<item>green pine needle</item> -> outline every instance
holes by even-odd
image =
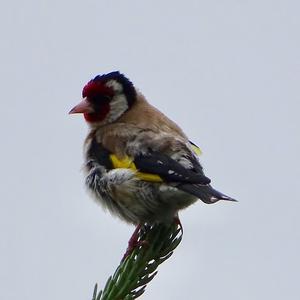
[[[138,241],[137,245],[129,255],[120,263],[113,276],[110,276],[105,285],[104,289],[98,292],[98,288],[97,283],[95,286],[92,300],[131,300],[136,299],[144,293],[147,285],[156,275],[158,266],[166,260],[172,255],[174,250],[179,244],[182,238],[182,227],[177,221],[172,224],[159,224],[151,225],[145,224],[138,230]]]

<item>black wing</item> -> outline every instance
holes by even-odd
[[[205,176],[202,170],[201,166],[196,158],[189,158],[193,164],[194,168],[188,169],[183,166],[175,160],[164,154],[159,153],[155,152],[151,152],[150,154],[146,155],[139,155],[134,159],[134,163],[136,167],[140,172],[156,174],[160,176],[163,180],[167,182],[182,183],[199,184],[206,185],[210,183],[210,179]]]

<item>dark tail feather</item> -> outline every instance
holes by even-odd
[[[220,200],[231,201],[237,202],[235,201],[238,201],[214,189],[209,185],[205,185],[187,184],[181,184],[176,187],[179,189],[193,195],[197,197],[205,203],[210,204],[214,203]]]

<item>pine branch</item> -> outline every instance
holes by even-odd
[[[92,300],[132,300],[137,298],[143,294],[147,285],[156,275],[158,266],[166,260],[172,255],[174,250],[179,244],[182,238],[182,228],[178,221],[172,224],[166,225],[167,224],[143,225],[138,232],[138,240],[134,249],[120,264],[116,270],[113,276],[110,276],[103,290],[99,292],[96,290],[98,289],[97,284],[95,286]]]

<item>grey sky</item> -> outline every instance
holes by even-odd
[[[119,262],[133,228],[104,213],[87,195],[83,186],[82,161],[82,144],[87,131],[84,121],[80,116],[68,116],[67,112],[80,100],[82,86],[94,75],[115,70],[123,71],[146,96],[148,100],[181,125],[190,138],[203,149],[202,163],[216,188],[240,200],[240,203],[219,203],[209,206],[199,202],[180,214],[185,231],[184,240],[171,259],[161,266],[158,276],[149,286],[143,299],[264,300],[299,299],[300,240],[299,199],[300,60],[299,1],[106,1],[28,1],[3,2],[0,9],[1,53],[1,146],[0,259],[0,299],[11,300],[90,299],[94,283],[98,282],[102,287]]]

